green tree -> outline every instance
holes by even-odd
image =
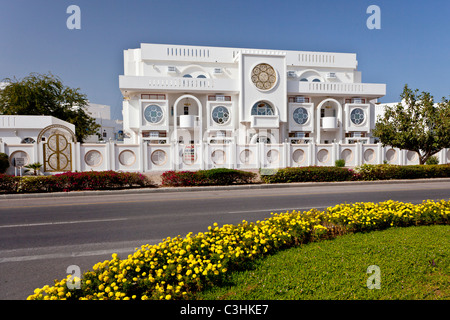
[[[413,91],[406,84],[400,97],[402,98],[402,102],[392,107],[386,106],[384,115],[378,118],[372,135],[379,138],[383,146],[389,145],[395,147],[416,152],[418,153],[420,164],[424,164],[429,158],[444,148],[450,148],[450,104],[448,99],[442,97],[442,102],[438,103],[434,103],[433,97],[427,92],[419,93],[418,89]]]
[[[80,88],[74,89],[63,85],[61,79],[51,74],[42,74],[32,73],[21,80],[7,78],[2,80],[8,84],[3,90],[0,90],[0,114],[9,115],[47,115],[56,117],[75,125],[76,129],[75,133],[78,141],[82,142],[87,136],[95,134],[100,126],[95,121],[86,111],[88,103],[86,95],[79,92]]]
[[[7,169],[8,169],[10,165],[8,155],[4,153],[0,153],[0,174],[1,174],[5,173]]]

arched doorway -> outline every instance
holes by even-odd
[[[335,99],[332,98],[328,98],[319,103],[316,110],[316,144],[325,143],[342,142],[343,129],[342,122],[343,115],[341,103]]]
[[[175,102],[173,107],[174,111],[173,115],[174,117],[174,135],[178,142],[181,135],[185,139],[188,136],[192,137],[182,142],[184,143],[189,143],[192,141],[196,142],[201,141],[202,137],[201,138],[202,132],[201,133],[202,123],[202,113],[203,115],[202,105],[199,99],[191,94],[186,94],[179,97]]]
[[[44,172],[60,172],[71,171],[73,166],[72,143],[76,142],[76,137],[73,131],[69,128],[63,125],[50,125],[45,128],[39,133],[37,141],[38,145],[42,143]]]

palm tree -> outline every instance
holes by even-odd
[[[37,175],[37,173],[40,169],[42,166],[43,165],[38,162],[30,164],[26,166],[24,167],[26,168],[35,170],[34,171],[34,175]]]

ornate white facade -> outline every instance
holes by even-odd
[[[262,141],[274,144],[285,142],[327,144],[334,143],[373,142],[371,131],[375,122],[375,104],[377,99],[385,95],[386,88],[385,84],[362,83],[355,54],[206,47],[141,44],[141,48],[126,50],[124,54],[124,75],[120,77],[120,89],[124,97],[123,109],[125,141],[131,143],[151,142],[170,143],[190,143],[226,141],[247,144]]]

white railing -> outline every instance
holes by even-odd
[[[288,93],[307,94],[312,95],[316,94],[351,95],[355,95],[374,96],[378,97],[386,95],[386,84],[362,83],[343,83],[321,82],[308,82],[292,81],[288,81]]]
[[[187,89],[195,89],[199,88],[203,89],[208,88],[213,88],[214,84],[212,79],[208,79],[202,78],[201,79],[195,78],[153,78],[148,81],[149,87],[152,88],[161,88],[168,89],[173,88],[180,89],[178,88]]]
[[[167,90],[190,90],[207,91],[211,90],[223,92],[238,92],[238,81],[231,79],[220,79],[198,78],[168,77],[131,76],[119,76],[119,87],[124,90],[140,90],[144,89]]]

